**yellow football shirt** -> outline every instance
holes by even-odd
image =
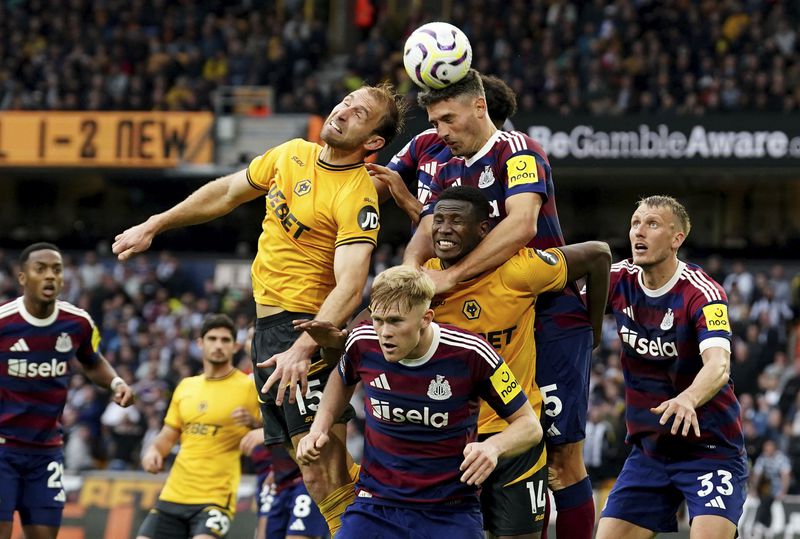
[[[164,423],[180,431],[180,449],[160,496],[161,500],[183,504],[215,504],[227,508],[233,513],[235,509],[236,495],[241,475],[239,442],[251,429],[235,423],[231,415],[236,408],[243,407],[255,417],[261,417],[256,388],[251,378],[236,369],[225,378],[209,380],[203,375],[186,378],[179,383],[172,397]]]
[[[376,245],[379,226],[378,200],[376,190],[362,162],[347,166],[332,166],[319,159],[322,147],[301,139],[295,139],[269,150],[252,161],[247,170],[248,179],[253,187],[266,191],[266,213],[258,243],[258,253],[253,263],[251,273],[255,301],[260,304],[275,306],[294,312],[316,313],[335,285],[333,266],[335,249],[342,245],[365,242]]]
[[[482,335],[504,359],[526,393],[535,412],[541,417],[542,397],[535,380],[536,358],[534,335],[535,300],[540,293],[563,289],[566,284],[567,268],[563,253],[556,248],[540,251],[530,248],[524,248],[496,270],[461,283],[442,297],[434,298],[435,321],[451,324]],[[482,401],[478,423],[478,433],[485,434],[500,432],[507,426],[507,422],[499,417],[486,403]],[[426,264],[427,268],[441,269],[441,260],[431,258]]]

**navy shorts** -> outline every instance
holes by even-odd
[[[536,381],[542,394],[544,410],[541,421],[545,434],[545,439],[548,445],[561,445],[578,442],[584,439],[588,407],[589,382],[593,336],[591,330],[567,336],[565,338],[544,342],[536,341]]]
[[[677,511],[682,501],[686,501],[690,520],[698,516],[707,515],[721,516],[736,524],[741,516],[745,499],[748,469],[746,456],[730,459],[701,459],[664,461],[648,456],[635,446],[625,463],[623,469],[610,493],[601,516],[621,519],[652,531],[662,533],[677,531]]]
[[[298,484],[284,489],[276,495],[268,514],[266,539],[284,539],[288,535],[293,535],[315,537],[326,537],[329,532],[327,524],[316,505],[308,493],[304,483],[300,482]]]
[[[366,501],[362,498],[357,498],[355,502],[348,507],[342,517],[342,526],[334,539],[484,539],[483,520],[477,505],[465,506],[463,511],[458,511],[387,506]]]
[[[0,511],[0,521],[12,521],[14,512],[18,511],[23,525],[40,525],[52,527],[60,527],[66,496],[62,483],[63,469],[63,453],[61,447],[38,451],[0,446]]]

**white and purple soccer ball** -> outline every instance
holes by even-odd
[[[419,27],[407,39],[404,48],[403,58],[406,71],[412,80],[421,88],[441,89],[462,79],[470,69],[472,57],[472,50],[468,39],[464,33],[457,27],[445,22],[432,22]]]

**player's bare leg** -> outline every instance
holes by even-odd
[[[577,483],[588,476],[583,459],[583,441],[559,445],[552,445],[548,446],[549,485],[553,491],[561,490]]]
[[[596,539],[651,539],[657,535],[653,532],[629,522],[619,519],[607,517],[602,517],[599,522]]]
[[[353,462],[346,448],[346,424],[336,424],[330,430],[328,443],[322,447],[319,459],[309,465],[300,465],[303,479],[309,494],[316,503],[327,523],[333,536],[340,526],[340,518],[346,508],[355,498],[354,484],[350,474],[350,468]],[[293,437],[292,442],[296,448],[300,441],[307,433],[303,433]]]
[[[305,485],[310,495],[318,504],[334,490],[350,482],[348,461],[353,462],[347,452],[345,443],[346,437],[346,424],[336,424],[331,429],[330,441],[322,448],[319,460],[309,465],[300,465]],[[292,441],[295,448],[306,433],[293,436]]]
[[[714,515],[700,515],[692,519],[690,535],[690,539],[731,539],[735,537],[736,531],[736,525],[726,518]]]
[[[23,526],[24,535],[26,539],[56,539],[59,529],[58,527],[47,526],[43,525],[32,525]]]

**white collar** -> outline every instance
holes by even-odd
[[[44,319],[38,318],[29,313],[25,307],[24,301],[24,297],[19,297],[17,300],[19,307],[19,313],[26,322],[37,327],[46,327],[52,324],[56,319],[59,312],[58,301],[55,302],[53,313]]]
[[[655,298],[662,296],[674,287],[678,281],[686,265],[683,261],[679,261],[678,265],[675,272],[667,282],[659,288],[654,290],[646,287],[643,281],[643,277],[644,271],[638,272],[638,282],[642,290],[647,296]]]
[[[465,165],[468,167],[472,166],[473,164],[484,156],[489,152],[496,142],[501,133],[501,130],[496,130],[483,146],[483,147],[470,158],[465,158]]]
[[[430,325],[433,331],[433,335],[431,343],[428,349],[424,355],[416,359],[407,358],[400,360],[399,363],[408,367],[418,367],[428,362],[434,354],[439,345],[440,337],[440,329],[439,325],[431,321]]]

